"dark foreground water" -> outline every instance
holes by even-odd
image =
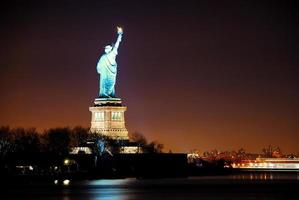
[[[62,180],[54,181],[56,180],[46,181],[31,181],[24,183],[16,183],[12,185],[8,184],[1,186],[1,194],[0,199],[53,199],[72,200],[70,199],[83,200],[95,199],[104,200],[128,200],[135,199],[150,200],[161,199],[165,200],[172,199],[235,199],[299,199],[298,195],[299,187],[299,173],[245,173],[243,174],[219,176],[210,176],[192,177],[183,179],[154,179],[138,180],[133,178],[127,179],[123,179],[72,181],[71,179],[68,185],[64,185]]]

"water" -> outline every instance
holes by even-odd
[[[185,200],[204,199],[256,199],[299,199],[294,196],[299,188],[299,173],[244,173],[242,174],[219,176],[211,176],[193,177],[182,179],[154,179],[138,180],[133,178],[125,179],[112,179],[76,181],[70,180],[69,185],[63,185],[63,180],[43,182],[32,182],[7,186],[2,186],[1,199],[42,199],[83,200],[136,200],[134,199],[150,200],[187,199]]]

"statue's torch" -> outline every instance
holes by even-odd
[[[122,28],[118,26],[117,29],[117,33],[119,34],[123,34],[123,29]]]

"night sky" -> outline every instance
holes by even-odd
[[[126,126],[130,132],[140,131],[150,140],[157,140],[165,145],[166,151],[187,152],[192,149],[198,149],[202,151],[214,149],[225,150],[236,150],[241,147],[252,152],[261,152],[262,148],[271,144],[280,146],[284,152],[299,152],[299,30],[299,6],[292,1],[129,1],[102,0],[95,1],[0,1],[0,93],[0,125],[8,125],[12,127],[35,127],[39,130],[55,127],[69,126],[73,127],[77,125],[89,127],[91,115],[88,109],[98,94],[98,77],[96,66],[99,57],[103,52],[103,47],[116,41],[116,26],[121,25],[124,29],[123,40],[119,48],[116,94],[128,108],[126,115]]]

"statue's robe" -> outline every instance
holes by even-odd
[[[115,87],[117,71],[117,65],[116,60],[117,50],[113,48],[111,51],[101,56],[97,65],[97,71],[100,75],[100,88],[99,97],[104,98],[111,98],[115,97]]]

